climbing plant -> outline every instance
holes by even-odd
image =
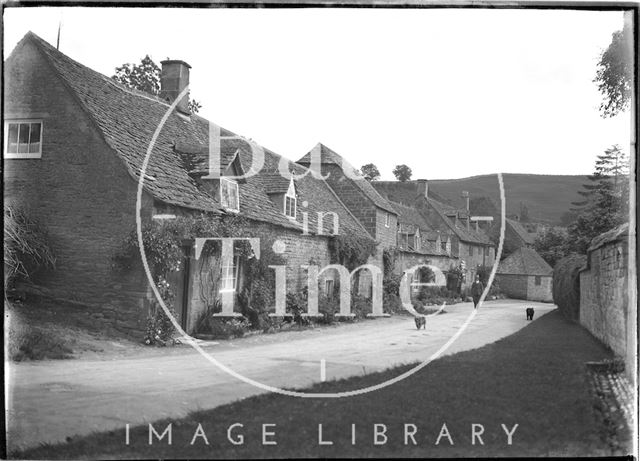
[[[332,264],[341,264],[351,271],[361,265],[366,264],[369,257],[375,255],[377,243],[368,237],[360,236],[350,232],[332,236],[329,241],[330,260]]]
[[[246,218],[233,215],[215,215],[206,212],[196,216],[177,217],[171,220],[150,223],[144,226],[141,233],[147,261],[155,283],[166,306],[172,311],[175,294],[167,279],[170,273],[180,270],[184,254],[183,245],[197,238],[222,237],[250,238],[259,236]],[[275,281],[275,272],[268,266],[284,264],[283,258],[272,250],[274,240],[261,234],[260,258],[255,257],[249,241],[237,241],[234,248],[234,255],[241,258],[248,284],[238,298],[242,314],[250,318],[258,319],[273,304]],[[145,344],[161,344],[167,341],[174,332],[172,324],[167,319],[163,309],[155,305],[149,319]],[[122,246],[114,256],[114,267],[125,270],[129,269],[140,256],[138,235],[134,229],[125,239]],[[217,242],[207,241],[204,246],[200,257],[219,256],[221,245]],[[206,303],[215,306],[217,299],[209,299]]]

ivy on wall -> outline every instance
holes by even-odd
[[[353,233],[343,233],[341,234],[332,236],[329,241],[329,251],[331,264],[342,264],[350,271],[361,265],[366,264],[368,259],[376,253],[377,242],[365,236],[360,236]]]
[[[285,264],[283,258],[275,253],[272,248],[274,239],[257,232],[246,218],[233,215],[218,215],[210,213],[203,213],[196,216],[182,216],[171,220],[149,223],[142,228],[142,239],[148,264],[155,283],[166,306],[173,312],[174,291],[167,281],[169,274],[180,270],[184,256],[184,246],[192,243],[195,238],[257,237],[261,239],[260,259],[255,258],[248,241],[237,241],[234,248],[234,254],[242,260],[245,277],[248,282],[238,298],[242,314],[255,321],[274,303],[275,272],[268,266]],[[148,321],[145,344],[166,344],[175,331],[160,306],[155,305]],[[114,256],[114,267],[118,270],[129,270],[140,257],[137,232],[133,230],[125,239],[122,246]],[[200,277],[200,283],[209,285],[200,287],[201,294],[206,301],[209,315],[215,313],[220,305],[216,281],[210,278],[220,276],[212,267],[202,268],[212,273]],[[203,263],[210,257],[217,257],[220,252],[220,243],[209,241],[204,246],[200,258]]]

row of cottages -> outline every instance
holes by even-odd
[[[188,84],[189,67],[184,61],[163,61],[160,97],[131,90],[67,57],[33,33],[26,34],[5,62],[4,122],[5,202],[22,207],[45,225],[57,260],[56,270],[41,274],[37,285],[29,288],[43,296],[76,306],[95,323],[127,334],[140,335],[153,297],[140,261],[128,272],[113,270],[114,256],[135,228],[137,189],[147,148],[170,104]],[[364,181],[346,181],[338,175],[326,154],[323,166],[334,174],[326,182],[307,173],[305,157],[295,164],[266,149],[261,173],[242,179],[230,178],[250,169],[255,157],[247,140],[221,128],[219,178],[207,178],[208,168],[202,166],[208,151],[211,123],[188,110],[188,99],[180,100],[159,133],[145,171],[140,213],[143,224],[158,219],[202,214],[243,216],[250,220],[250,235],[281,240],[285,245],[280,248],[287,265],[287,290],[300,291],[307,283],[302,264],[329,265],[331,260],[329,239],[335,222],[328,218],[320,224],[319,213],[332,212],[339,218],[339,232],[367,236],[380,242],[379,251],[394,244],[397,212]],[[184,330],[192,332],[197,318],[211,301],[203,287],[214,278],[225,289],[236,290],[243,281],[242,261],[235,259],[232,267],[216,268],[206,257],[195,260],[192,241],[186,243],[182,274],[171,281],[177,291],[174,306]],[[276,173],[281,162],[296,176],[286,179]],[[308,219],[308,233],[302,226]]]
[[[432,229],[432,228],[423,215],[414,208],[393,201],[393,206],[398,211],[397,255],[395,271],[398,275],[403,270],[420,265],[426,265],[431,268],[434,276],[434,280],[422,280],[422,272],[417,272],[412,281],[422,283],[431,283],[437,286],[448,286],[447,273],[460,266],[460,260],[451,254],[451,240],[448,235]]]
[[[479,197],[470,200],[470,210],[472,215],[476,216],[475,222],[476,230],[479,226],[484,229],[492,241],[496,244],[499,242],[501,227],[501,218],[500,209],[489,197]],[[505,221],[505,228],[503,248],[503,258],[509,255],[520,248],[532,248],[535,241],[535,235],[527,231],[523,225],[517,220],[506,216]]]
[[[305,167],[311,167],[313,162],[318,162],[321,174],[326,182],[343,203],[364,228],[369,236],[377,242],[376,254],[369,259],[368,263],[383,268],[383,255],[385,250],[397,247],[397,236],[398,212],[389,201],[382,197],[363,176],[340,155],[320,142],[312,150],[296,162]],[[359,278],[359,290],[361,294],[367,294],[367,290],[371,287],[371,273],[364,272]]]
[[[490,266],[494,263],[495,255],[495,246],[484,231],[475,229],[468,208],[462,210],[446,204],[434,194],[429,193],[428,182],[423,180],[401,182],[391,181],[375,181],[371,183],[379,193],[389,200],[411,208],[423,218],[430,232],[435,232],[439,237],[440,250],[451,260],[441,264],[449,265],[455,261],[462,267],[465,273],[462,288],[468,288],[474,280],[478,266]]]

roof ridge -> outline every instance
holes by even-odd
[[[23,40],[27,38],[34,40],[38,45],[43,46],[49,50],[47,51],[57,53],[63,56],[74,64],[82,67],[102,78],[108,83],[114,86],[120,90],[132,95],[144,98],[151,101],[156,102],[170,108],[171,104],[157,96],[137,89],[128,87],[124,84],[117,81],[110,77],[83,64],[54,47],[41,37],[31,31],[28,31]]]

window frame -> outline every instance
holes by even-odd
[[[283,202],[284,214],[289,218],[295,220],[297,217],[297,197],[295,193],[295,187],[293,184],[293,178],[290,181],[289,187],[286,193],[285,193]],[[293,215],[288,213],[287,206],[289,201],[291,201],[292,205],[291,209],[293,210]]]
[[[223,177],[220,177],[220,204],[225,210],[233,212],[240,212],[239,199],[240,199],[239,194],[239,185],[237,181]],[[236,208],[223,204],[223,190],[225,186],[222,184],[233,185],[236,191],[235,197],[236,195]]]
[[[221,267],[220,286],[219,291],[220,293],[229,292],[236,292],[237,288],[239,272],[240,260],[239,255],[232,258],[230,266],[228,265],[221,264],[220,269]],[[227,280],[232,280],[232,288],[227,287],[225,281]],[[231,272],[227,271],[231,268]]]
[[[40,159],[42,155],[43,139],[44,123],[43,119],[35,118],[13,118],[4,120],[3,129],[4,140],[3,147],[3,158],[8,159]],[[16,124],[14,125],[27,124],[36,124],[36,123],[40,125],[40,139],[38,152],[17,153],[8,153],[9,141],[9,125]],[[19,131],[18,134],[18,146],[19,144]],[[31,127],[30,129],[30,136],[31,134]],[[29,146],[30,142],[26,144]]]
[[[334,288],[335,286],[335,281],[332,279],[326,279],[325,282],[325,294],[328,299],[333,299]]]

